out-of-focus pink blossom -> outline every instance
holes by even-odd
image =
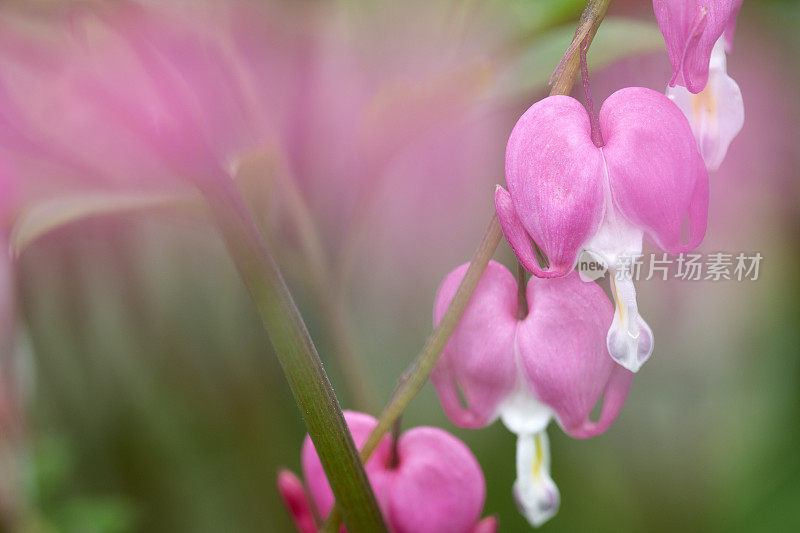
[[[487,24],[464,27],[464,39],[444,38],[442,30],[453,22],[445,4],[386,5],[357,15],[346,4],[228,1],[57,3],[36,9],[15,4],[0,11],[0,149],[17,162],[26,187],[37,196],[54,196],[62,192],[99,188],[160,190],[185,188],[187,181],[234,173],[242,161],[268,149],[298,187],[332,250],[357,229],[376,228],[382,239],[393,242],[392,257],[413,255],[420,240],[407,237],[422,232],[442,210],[455,211],[484,195],[498,162],[473,148],[477,141],[501,143],[507,116],[493,113],[485,97],[493,74],[485,58]],[[416,205],[414,216],[396,204],[382,208],[387,196]],[[430,243],[449,238],[455,228],[442,227],[429,237]],[[270,181],[269,168],[263,169],[263,180]]]
[[[485,481],[477,460],[463,443],[445,431],[432,427],[417,427],[404,432],[394,444],[389,436],[384,437],[366,464],[367,474],[387,524],[393,533],[437,533],[441,532],[490,533],[496,531],[496,520],[489,518],[479,521],[485,497]],[[311,440],[307,436],[302,449],[302,467],[310,502],[318,516],[325,517],[330,511],[335,500]],[[299,500],[300,481],[282,472],[279,481],[279,487],[299,531],[305,533],[310,509]],[[361,446],[377,422],[372,416],[346,410],[345,417],[356,444]]]
[[[5,14],[1,21],[8,34],[0,49],[0,62],[3,66],[1,111],[5,116],[5,146],[19,162],[26,181],[51,182],[71,178],[95,186],[121,185],[128,188],[175,187],[176,182],[215,179],[229,171],[236,159],[256,144],[249,114],[241,106],[240,89],[219,35],[200,23],[195,7],[185,18],[166,7],[144,6],[129,2],[106,4],[68,4],[45,12]]]
[[[541,277],[563,277],[572,271],[582,249],[591,252],[610,271],[617,308],[607,338],[608,350],[615,361],[636,372],[652,353],[653,342],[651,329],[639,315],[634,286],[628,271],[633,267],[632,259],[641,254],[643,235],[668,253],[681,253],[694,249],[705,236],[708,205],[708,174],[687,121],[678,107],[662,94],[645,88],[625,88],[611,95],[601,107],[597,127],[602,133],[602,142],[597,146],[593,140],[589,115],[579,102],[567,96],[551,96],[536,103],[523,114],[512,132],[506,151],[506,177],[508,192],[498,186],[495,203],[503,231],[519,260],[528,270]],[[540,268],[531,240],[545,252],[549,261],[548,269]],[[689,221],[688,240],[682,241],[682,226],[685,219]]]
[[[669,86],[682,85],[692,93],[699,93],[707,84],[709,73],[709,63],[714,45],[724,36],[726,50],[732,50],[736,19],[743,0],[653,0],[655,15],[666,42],[670,62],[674,71]]]
[[[586,438],[604,432],[617,416],[628,394],[633,374],[613,362],[606,351],[605,335],[612,320],[611,303],[598,285],[581,281],[575,272],[564,278],[545,280],[532,277],[527,284],[528,316],[518,317],[517,282],[503,265],[491,261],[431,376],[445,412],[456,425],[474,428],[485,426],[500,416],[508,428],[518,435],[517,458],[517,478],[514,491],[520,510],[533,525],[539,525],[555,514],[559,505],[559,493],[549,474],[549,444],[545,430],[550,420],[555,418],[564,431],[576,438]],[[469,266],[465,264],[450,273],[439,288],[434,307],[435,323],[441,320]],[[602,395],[604,397],[602,410],[597,422],[590,420],[591,411]]]

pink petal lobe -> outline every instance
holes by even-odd
[[[591,129],[588,115],[580,103],[571,97],[560,95],[548,97],[536,103],[523,114],[512,131],[507,147],[505,167],[507,184],[520,223],[547,256],[551,266],[543,273],[548,277],[565,276],[573,269],[582,246],[599,227],[603,211],[602,157],[591,140]],[[534,270],[534,274],[541,276],[543,272]],[[530,262],[524,255],[520,261]]]
[[[540,277],[548,277],[549,272],[542,270],[538,263],[531,238],[517,216],[510,194],[498,184],[495,195],[495,209],[504,235],[519,261],[529,271]]]
[[[517,323],[516,279],[506,268],[497,262],[490,261],[460,321],[443,352],[431,376],[431,380],[438,394],[444,410],[453,423],[459,426],[475,428],[486,425],[496,418],[498,406],[514,387],[516,373],[513,342]],[[434,306],[434,323],[439,324],[468,268],[468,262],[450,273],[439,288]],[[459,389],[463,395],[466,405],[462,405]]]
[[[653,6],[658,24],[664,36],[670,61],[675,74],[669,85],[684,85],[691,93],[698,93],[705,87],[708,79],[711,52],[716,41],[725,33],[728,41],[732,45],[733,31],[741,0],[653,0]]]
[[[568,431],[570,435],[576,438],[589,438],[601,434],[615,421],[625,402],[632,384],[634,373],[616,364],[613,369],[604,393],[601,412],[597,421],[586,420],[579,426],[572,428]]]
[[[279,472],[277,482],[279,494],[299,533],[315,533],[317,529],[313,513],[309,504],[302,482],[293,472],[284,469]]]
[[[690,251],[702,241],[706,231],[708,195],[708,175],[687,119],[676,105],[664,95],[646,88],[635,87],[619,90],[607,99],[600,112],[600,122],[606,141],[602,151],[608,171],[613,200],[616,206],[630,222],[640,227],[652,241],[666,252],[675,253]],[[688,242],[681,243],[682,223],[688,217],[690,226]]]
[[[480,517],[484,503],[486,490],[484,477],[476,458],[464,443],[441,429],[432,427],[418,427],[406,431],[398,441],[399,465],[393,472],[388,493],[387,520],[394,533],[461,533],[470,531]]]
[[[624,402],[626,391],[615,378],[618,367],[606,351],[606,335],[613,316],[612,305],[601,288],[593,282],[582,282],[578,274],[574,273],[567,277],[555,280],[530,279],[527,290],[530,312],[519,328],[517,340],[524,375],[534,395],[553,409],[562,428],[570,435],[581,438],[603,432],[613,420]],[[608,397],[599,421],[595,425],[589,418],[593,408],[605,391]]]

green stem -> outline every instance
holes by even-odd
[[[577,78],[580,68],[580,58],[579,49],[584,38],[586,39],[586,48],[588,49],[601,23],[612,0],[589,0],[579,20],[575,38],[579,41],[570,47],[571,52],[569,57],[564,58],[562,70],[558,74],[552,85],[550,95],[565,95],[569,94]],[[581,29],[590,24],[591,25],[587,35],[581,35]]]
[[[402,376],[389,402],[382,412],[377,425],[373,430],[361,449],[362,460],[366,461],[377,446],[382,438],[425,384],[434,366],[461,318],[471,297],[500,242],[502,234],[497,217],[493,216],[467,271],[451,303],[442,319],[411,366]]]
[[[217,180],[203,182],[199,184],[222,235],[229,252],[255,303],[317,452],[346,525],[351,532],[380,532],[386,529],[358,453],[340,407],[309,334],[280,272],[232,181],[221,175]]]
[[[288,210],[297,228],[305,255],[309,258],[315,289],[321,305],[322,312],[334,350],[347,386],[347,391],[358,410],[367,411],[375,407],[375,395],[370,387],[361,359],[358,355],[352,327],[349,321],[349,314],[345,304],[343,287],[337,287],[336,279],[331,279],[331,268],[312,216],[293,179],[283,179],[282,184],[286,193]]]
[[[295,229],[311,278],[311,283],[321,309],[321,314],[332,345],[332,352],[343,378],[348,399],[357,410],[368,411],[376,409],[376,396],[372,388],[357,349],[350,317],[347,307],[344,287],[336,281],[331,262],[324,248],[316,223],[307,203],[297,185],[297,181],[277,154],[270,151],[255,155],[239,169],[238,182],[246,182],[250,179],[262,183],[267,173],[273,177],[275,186],[280,187],[280,197]]]
[[[451,303],[442,319],[408,370],[404,373],[395,389],[389,402],[381,413],[377,424],[361,448],[361,459],[365,463],[382,439],[427,381],[433,368],[461,318],[471,297],[500,242],[502,234],[497,216],[493,216],[474,255],[466,273]],[[339,516],[335,508],[326,520],[323,530],[329,532],[338,532]]]
[[[494,216],[449,307],[441,321],[408,371],[403,374],[389,402],[382,412],[377,424],[362,447],[361,454],[362,462],[366,462],[383,437],[401,415],[410,402],[423,387],[465,310],[468,303],[500,241],[502,234],[497,217]],[[563,67],[556,77],[550,94],[568,94],[576,80],[580,65],[579,56],[579,49],[584,39],[587,50],[612,0],[590,0],[584,10],[579,22],[576,38],[580,37],[578,46],[573,46],[569,57],[565,58]],[[339,527],[338,509],[334,508],[322,528],[324,532],[335,533]],[[591,24],[588,33],[581,30]]]

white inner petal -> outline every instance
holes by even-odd
[[[553,416],[553,412],[550,407],[535,397],[526,381],[520,355],[517,340],[515,336],[514,347],[514,353],[517,370],[517,378],[514,391],[502,402],[499,408],[500,417],[505,426],[512,432],[518,435],[526,433],[534,434],[544,430]]]
[[[718,169],[724,159],[730,144],[742,128],[744,121],[744,107],[741,91],[738,85],[727,73],[723,37],[715,43],[710,60],[708,83],[699,94],[692,94],[682,86],[668,87],[666,94],[681,109],[688,120],[707,168],[712,171]]]
[[[643,232],[632,224],[615,208],[612,197],[608,167],[603,149],[599,148],[603,159],[604,205],[604,211],[601,224],[594,236],[583,247],[594,256],[609,269],[615,269],[622,262],[630,261],[630,258],[641,256]]]
[[[539,527],[557,513],[560,503],[560,495],[557,487],[550,476],[550,459],[549,442],[546,431],[535,433],[526,433],[518,435],[517,446],[517,477],[513,489],[515,500],[520,511],[533,527]]]
[[[643,232],[628,221],[615,207],[612,199],[608,169],[604,157],[605,203],[603,219],[597,232],[585,246],[586,250],[608,269],[612,291],[615,302],[615,315],[607,336],[607,347],[612,358],[622,366],[636,372],[652,353],[653,345],[652,332],[649,327],[639,315],[635,289],[632,281],[638,273],[636,265],[640,258],[642,250]]]
[[[607,348],[612,358],[619,364],[630,371],[637,372],[652,354],[654,344],[652,330],[639,314],[633,282],[625,271],[618,271],[616,275],[611,272],[611,286],[616,304],[615,314],[607,336]]]

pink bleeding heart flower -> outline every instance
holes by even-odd
[[[699,93],[706,86],[709,75],[709,65],[713,47],[720,39],[724,39],[724,45],[727,50],[732,50],[736,19],[743,0],[652,0],[656,18],[666,42],[670,62],[675,72],[669,86],[682,85],[692,93]]]
[[[604,144],[597,146],[593,142],[589,115],[578,101],[568,96],[550,96],[536,103],[523,114],[511,134],[506,151],[506,176],[508,191],[498,186],[495,198],[496,210],[504,233],[521,264],[538,277],[564,277],[572,271],[582,250],[588,251],[609,269],[617,309],[607,336],[607,348],[613,359],[629,370],[637,371],[652,353],[653,342],[651,329],[639,315],[632,273],[635,258],[641,254],[643,236],[665,251],[671,253],[685,253],[695,248],[705,236],[708,207],[708,174],[686,118],[675,104],[662,94],[645,88],[626,88],[613,93],[601,107],[598,125]],[[549,261],[548,269],[539,266],[531,239],[544,251]],[[682,225],[687,218],[689,223],[688,240],[682,242]]]
[[[666,95],[682,110],[688,119],[698,144],[698,148],[709,170],[717,170],[724,159],[729,145],[742,128],[744,123],[744,107],[741,90],[736,82],[726,72],[726,57],[723,43],[721,38],[715,45],[711,55],[708,81],[705,87],[698,94],[693,94],[682,86],[667,87]]]
[[[560,500],[558,491],[550,476],[550,456],[546,427],[553,417],[566,433],[577,438],[587,438],[604,432],[619,414],[631,386],[633,374],[612,361],[606,352],[605,338],[613,313],[609,300],[598,285],[581,281],[575,272],[561,279],[545,280],[532,277],[527,284],[527,296],[530,308],[527,316],[518,318],[517,281],[504,266],[491,260],[431,376],[445,413],[457,426],[473,428],[484,427],[499,417],[510,430],[517,434],[517,477],[514,494],[521,511],[534,527],[542,524],[556,513]],[[434,319],[437,324],[441,320],[469,266],[465,264],[450,273],[439,288],[434,307]],[[597,422],[590,419],[591,411],[602,395],[605,399]]]
[[[491,517],[479,521],[485,498],[485,481],[479,464],[467,446],[444,430],[432,427],[418,427],[405,431],[394,444],[389,436],[384,437],[364,467],[389,529],[395,533],[494,533],[497,528],[496,520]],[[323,469],[310,438],[306,437],[302,449],[302,468],[308,491],[310,506],[301,500],[302,485],[292,474],[279,474],[279,490],[300,532],[310,531],[308,523],[314,523],[313,514],[324,518],[332,509],[334,498]],[[357,446],[361,446],[377,423],[373,417],[364,413],[345,411],[345,418]]]

